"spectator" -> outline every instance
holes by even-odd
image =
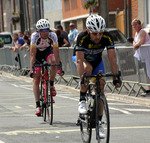
[[[16,54],[15,60],[18,62],[19,62],[19,66],[21,70],[21,64],[20,57],[19,50],[24,43],[24,41],[22,37],[18,37],[20,36],[16,33],[14,33],[13,36],[14,43],[12,44],[15,46],[11,47],[10,46],[10,50],[12,50],[17,53]]]
[[[24,35],[28,37],[29,40],[31,40],[31,33],[29,31],[25,31],[24,34]]]
[[[25,34],[23,38],[25,43],[23,43],[25,44],[20,47],[20,50],[23,50],[25,47],[25,52],[24,56],[26,67],[27,69],[28,67],[28,60],[30,56],[30,52],[29,54],[30,48],[30,40],[29,39]]]
[[[65,38],[61,36],[61,34],[60,30],[54,30],[58,38],[58,41],[59,47],[68,47],[66,46],[70,44],[69,43]]]
[[[19,37],[22,37],[23,39],[24,34],[21,32],[18,33]]]
[[[137,19],[134,19],[132,22],[132,26],[136,33],[135,34],[134,40],[133,42],[133,46],[135,50],[135,52],[134,57],[138,59],[138,61],[143,62],[141,63],[145,64],[145,70],[147,78],[147,83],[150,84],[150,54],[149,56],[150,50],[150,46],[142,47],[141,46],[141,45],[146,44],[150,44],[150,38],[147,32],[143,29],[142,28],[141,21]],[[142,94],[143,96],[148,95],[150,95],[150,87],[149,85],[148,88],[149,90],[146,90],[145,93]],[[143,55],[145,56],[142,56]]]
[[[69,47],[70,45],[68,39],[68,34],[65,30],[64,32],[62,25],[58,24],[60,25],[55,26],[57,27],[55,28],[61,32],[61,36],[67,40],[68,41],[68,45],[65,47]]]
[[[25,43],[20,47],[21,50],[25,48],[26,47],[27,47],[27,51],[31,50],[30,49],[29,46],[30,48],[30,42],[29,38],[25,35],[23,38]]]
[[[0,36],[0,48],[4,47],[4,41]]]
[[[22,37],[18,37],[20,36],[16,33],[14,33],[13,36],[14,43],[13,44],[14,46],[10,48],[10,50],[14,50],[15,52],[19,49],[20,49],[21,46],[25,43]]]
[[[70,23],[69,28],[70,26],[70,31],[68,37],[70,45],[71,45],[75,38],[79,32],[78,31],[75,27],[74,23]]]

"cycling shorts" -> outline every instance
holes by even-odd
[[[102,70],[102,74],[105,74],[104,66],[102,58],[100,62],[91,61],[93,62],[89,61],[91,62],[89,62],[93,68],[92,73],[92,75],[98,74],[100,70],[101,72]],[[72,56],[72,60],[76,68],[77,68],[76,64],[77,64],[76,60],[76,56]]]
[[[54,56],[53,49],[52,47],[47,47],[46,50],[42,51],[41,51],[37,49],[36,58],[36,60],[35,65],[37,62],[37,64],[41,63],[41,64],[45,61],[47,61],[48,63],[49,58],[53,56]],[[41,67],[37,67],[36,66],[35,71],[41,71]]]

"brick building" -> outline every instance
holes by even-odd
[[[0,0],[0,32],[7,31],[14,33],[12,32],[19,32],[19,31],[23,32],[26,30],[30,31],[31,32],[35,30],[35,25],[36,21],[42,17],[42,13],[44,15],[42,12],[42,0],[36,0],[36,2],[33,0]],[[15,20],[16,18],[17,20],[17,21]]]
[[[81,30],[85,29],[85,24],[86,18],[87,18],[89,14],[89,10],[85,9],[83,9],[82,5],[82,1],[80,0],[73,0],[75,1],[69,0],[62,0],[62,4],[63,18],[61,21],[61,22],[64,26],[67,32],[68,30],[69,32],[68,26],[70,22],[76,23],[75,24],[76,26],[79,31],[83,31]],[[119,8],[119,10],[123,10],[124,8],[124,3],[123,1],[125,0],[108,0],[109,17],[109,27],[115,27],[115,16],[117,8]],[[92,10],[93,13],[98,13],[98,6],[93,9]],[[98,3],[98,0],[97,1]]]
[[[52,30],[54,27],[55,29],[56,24],[61,23],[64,27],[66,31],[69,31],[69,26],[68,26],[70,22],[74,22],[75,23],[78,30],[81,31],[86,28],[85,27],[85,21],[89,14],[89,10],[83,9],[82,6],[81,0],[54,0],[56,1],[48,0],[4,0],[0,0],[0,32],[7,31],[13,32],[17,32],[27,30],[31,31],[31,32],[35,30],[35,25],[38,19],[42,18],[42,17],[46,18],[50,21]],[[115,17],[118,11],[126,11],[127,9],[127,13],[124,13],[124,17],[122,21],[123,24],[128,24],[124,27],[128,31],[128,35],[133,35],[132,30],[131,23],[132,19],[136,18],[140,19],[142,23],[144,28],[149,32],[150,26],[150,1],[148,0],[108,0],[109,18],[109,27],[116,27],[115,22],[116,21]],[[10,21],[13,15],[13,13],[18,13],[19,15],[19,21],[15,24],[11,24]],[[98,8],[93,9],[93,13],[98,13]],[[125,1],[127,4],[126,10],[125,8]]]

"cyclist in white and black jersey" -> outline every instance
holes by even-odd
[[[33,63],[42,63],[43,61],[43,60],[48,62],[49,63],[60,63],[59,50],[58,44],[58,40],[56,34],[50,30],[50,22],[44,19],[40,19],[37,23],[36,25],[37,31],[32,34],[31,39],[31,43],[30,48],[31,46],[30,58],[30,62],[31,72],[30,76],[33,77],[33,92],[35,97],[36,105],[36,112],[35,114],[39,116],[41,114],[40,103],[40,93],[39,88],[41,73],[41,68],[36,66],[34,76],[33,73],[33,68],[32,70]],[[63,73],[60,73],[59,67],[52,66],[50,70],[50,82],[51,86],[52,96],[56,96],[56,92],[54,86],[54,80],[58,69],[58,72],[62,77]]]

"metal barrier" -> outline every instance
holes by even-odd
[[[135,52],[133,48],[134,47],[125,47],[119,48],[121,47],[117,47],[115,48],[116,52],[117,60],[118,67],[122,74],[122,78],[123,82],[121,87],[118,89],[114,88],[112,84],[112,80],[108,78],[106,79],[106,83],[105,90],[108,90],[113,93],[116,92],[119,94],[125,92],[129,95],[133,94],[132,93],[136,96],[138,96],[141,90],[145,91],[146,86],[148,86],[146,79],[146,76],[143,65],[142,67],[139,61],[138,63],[134,58],[134,54]],[[18,53],[16,53],[13,51],[8,49],[10,47],[0,48],[0,69],[8,69],[7,73],[9,70],[15,72],[15,74],[20,75],[29,75],[30,69],[30,53],[26,51],[28,50],[26,49],[21,50],[23,51],[18,51]],[[66,86],[72,84],[72,82],[75,82],[75,84],[78,84],[79,79],[76,68],[75,67],[72,61],[73,47],[60,47],[60,56],[63,66],[64,71],[65,69],[65,76],[63,77],[59,77],[57,76],[55,81],[56,83],[60,83],[61,81],[65,82]],[[108,59],[107,55],[107,51],[106,49],[103,53],[103,59],[105,68],[105,72],[110,72],[110,68]],[[20,60],[21,66],[20,68],[19,62],[16,61],[15,58],[19,53],[20,56]],[[8,67],[12,67],[11,70]],[[19,67],[18,71],[16,67]],[[5,65],[7,68],[4,68]]]

